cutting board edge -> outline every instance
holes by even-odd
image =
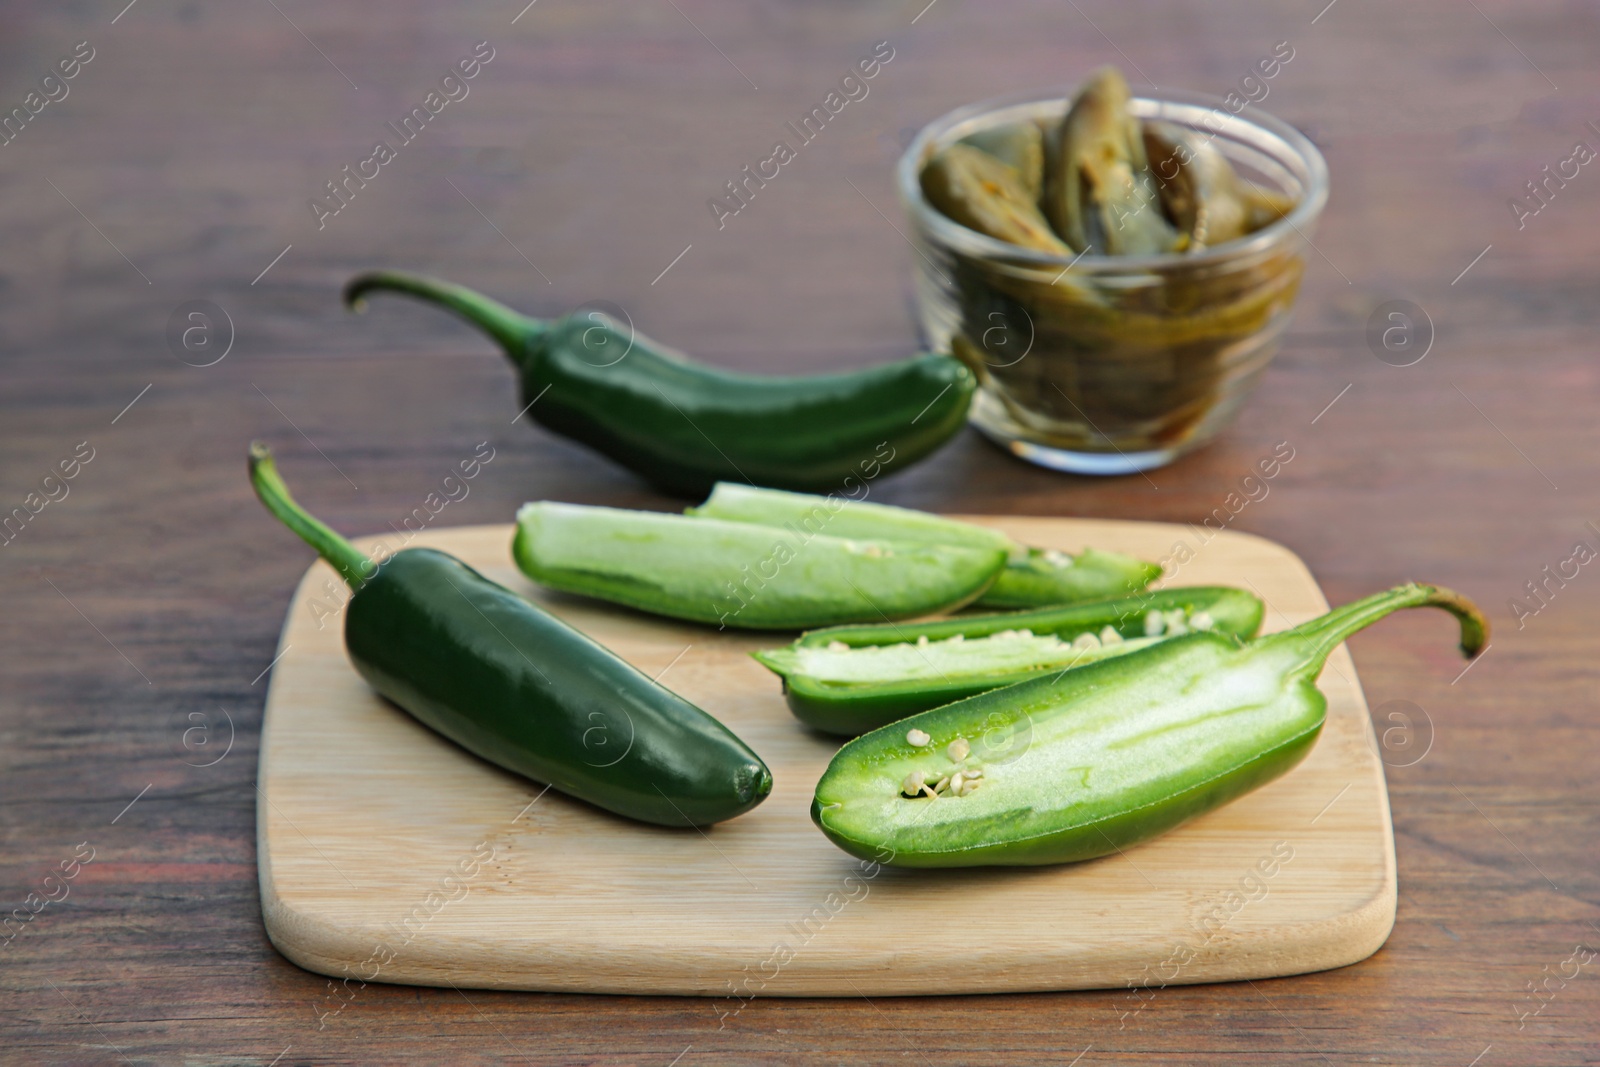
[[[1032,993],[1199,984],[1289,977],[1350,966],[1371,957],[1388,941],[1397,917],[1397,885],[1392,864],[1382,885],[1361,906],[1309,922],[1230,934],[1217,946],[1218,952],[1167,978],[1156,973],[1144,983],[1133,980],[1165,951],[1146,949],[1114,955],[1052,957],[1012,962],[1010,967],[920,977],[912,983],[897,959],[878,961],[850,975],[831,962],[824,974],[791,973],[781,986],[763,987],[758,996],[791,998],[878,997]],[[707,955],[701,975],[641,974],[636,951],[620,948],[609,958],[585,955],[585,969],[574,968],[557,940],[525,949],[531,955],[554,950],[540,968],[484,967],[480,956],[471,967],[422,954],[406,961],[397,956],[364,975],[350,966],[349,959],[375,960],[375,938],[369,927],[342,925],[293,908],[278,897],[263,866],[262,883],[263,917],[270,941],[288,960],[307,970],[359,985],[371,983],[557,993],[690,996],[735,999],[731,979],[750,963],[746,957]]]

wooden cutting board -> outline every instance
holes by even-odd
[[[331,568],[318,561],[305,575],[288,614],[265,711],[259,773],[259,869],[265,926],[275,946],[298,965],[347,980],[532,990],[717,995],[731,1015],[751,996],[888,996],[1159,985],[1280,976],[1352,964],[1376,951],[1392,929],[1396,906],[1396,868],[1387,792],[1367,709],[1347,650],[1335,651],[1319,683],[1330,700],[1326,728],[1302,765],[1256,793],[1123,854],[1071,866],[930,872],[870,867],[828,843],[808,819],[812,790],[838,742],[804,730],[785,708],[777,680],[746,654],[785,638],[716,632],[542,591],[514,570],[509,525],[426,531],[412,542],[448,551],[564,618],[724,722],[765,758],[776,779],[772,795],[752,813],[702,831],[637,825],[501,771],[444,741],[368,690],[342,649],[342,593]],[[1027,543],[1072,551],[1096,544],[1159,560],[1188,545],[1169,584],[1234,584],[1255,590],[1268,604],[1265,631],[1285,628],[1322,612],[1327,604],[1305,565],[1286,548],[1255,536],[1173,525],[1064,519],[973,518]]]

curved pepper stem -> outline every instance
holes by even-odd
[[[338,571],[353,591],[359,591],[376,568],[369,559],[344,538],[305,511],[294,499],[278,471],[270,449],[258,441],[251,444],[249,452],[249,476],[255,492],[269,511],[318,552],[320,556]]]
[[[1258,643],[1297,644],[1306,649],[1301,668],[1314,674],[1320,671],[1328,656],[1337,645],[1355,633],[1397,610],[1424,607],[1440,607],[1456,617],[1460,625],[1460,649],[1467,658],[1475,657],[1487,644],[1490,623],[1470,599],[1449,589],[1413,582],[1362,598],[1293,628],[1261,639]]]
[[[484,295],[460,285],[419,275],[393,271],[379,271],[360,274],[347,283],[343,295],[344,303],[354,311],[364,310],[366,294],[373,291],[388,291],[407,294],[448,310],[481,330],[498,343],[513,362],[521,366],[528,356],[530,345],[547,327],[542,321],[524,315]]]

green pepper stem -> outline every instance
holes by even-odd
[[[486,296],[463,286],[419,275],[393,271],[379,271],[360,274],[347,283],[343,295],[346,305],[355,311],[363,310],[367,292],[388,291],[407,294],[449,310],[481,330],[498,343],[513,362],[521,366],[528,357],[530,344],[546,327],[542,321],[526,316]]]
[[[1409,583],[1349,603],[1289,630],[1261,639],[1261,643],[1298,643],[1307,649],[1303,668],[1319,673],[1331,651],[1348,637],[1397,610],[1422,607],[1439,607],[1455,615],[1460,625],[1460,649],[1467,658],[1472,658],[1484,648],[1488,639],[1489,623],[1478,607],[1469,599],[1449,589],[1416,583]]]
[[[269,511],[318,552],[320,556],[338,571],[353,591],[360,590],[374,569],[372,562],[348,541],[304,510],[294,499],[278,471],[270,449],[258,441],[251,444],[249,452],[249,476],[255,492]]]

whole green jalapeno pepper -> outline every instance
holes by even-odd
[[[930,354],[850,372],[804,377],[761,377],[697,365],[681,354],[654,343],[596,311],[546,322],[530,318],[463,286],[399,272],[372,272],[355,277],[345,288],[345,302],[355,308],[369,292],[384,290],[408,294],[450,310],[494,339],[517,367],[529,416],[548,428],[594,448],[668,493],[701,497],[719,480],[738,480],[790,489],[837,490],[916,463],[946,442],[962,427],[977,382],[968,367],[948,355]]]
[[[338,571],[354,592],[346,608],[345,641],[350,660],[369,685],[428,727],[483,759],[620,815],[666,826],[704,825],[735,817],[759,804],[771,792],[772,776],[760,758],[715,718],[658,684],[584,635],[446,553],[424,548],[403,549],[377,565],[295,503],[264,445],[250,447],[250,479],[264,505]]]
[[[1225,587],[1186,587],[1144,593],[1140,596],[1025,612],[963,616],[937,621],[836,627],[810,631],[787,647],[751,653],[755,659],[783,678],[787,704],[798,719],[823,732],[854,736],[926,710],[990,690],[1126,654],[1193,631],[1207,631],[1246,640],[1257,632],[1264,612],[1261,600],[1246,591]]]
[[[1441,607],[1458,617],[1463,653],[1473,657],[1487,642],[1487,622],[1473,602],[1447,589],[1412,583],[1358,600],[1291,629],[1245,642],[1213,632],[1193,632],[1119,657],[988,692],[913,716],[849,741],[835,756],[817,786],[811,816],[827,837],[851,855],[909,867],[1049,864],[1083,860],[1123,850],[1232,800],[1289,771],[1312,748],[1323,726],[1327,701],[1314,684],[1329,654],[1345,638],[1400,608]]]

